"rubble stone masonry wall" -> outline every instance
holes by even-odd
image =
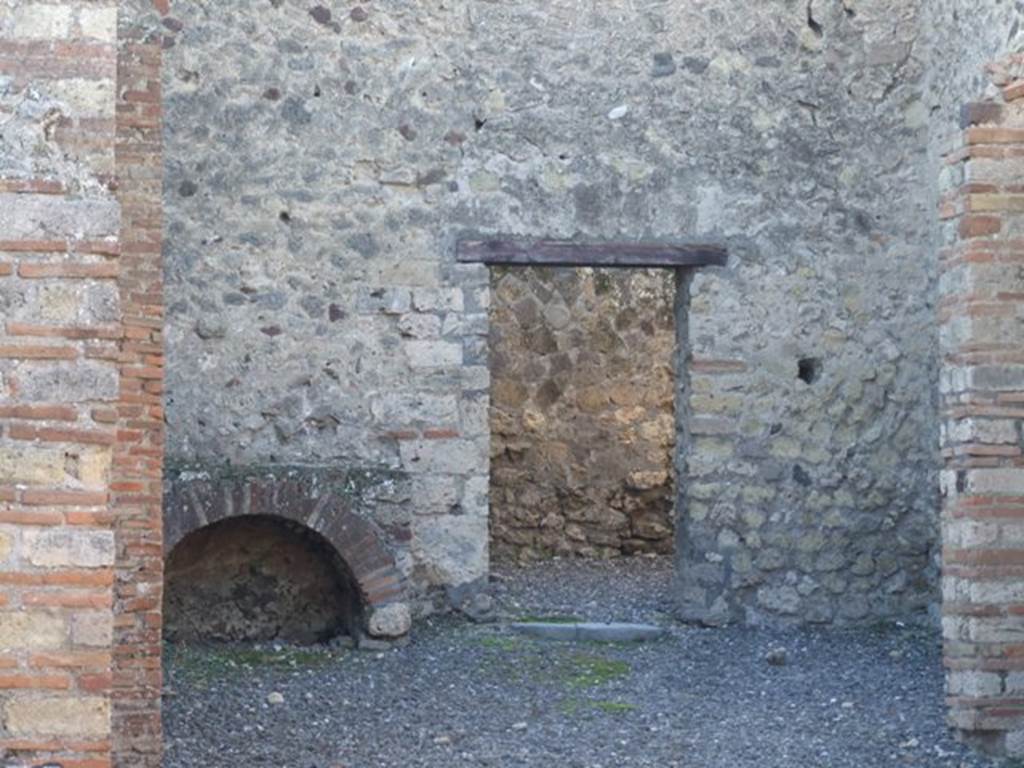
[[[936,432],[932,386],[937,370],[928,242],[930,203],[920,184],[929,118],[919,88],[925,64],[918,3],[738,3],[728,0],[645,8],[614,0],[580,12],[576,2],[308,4],[287,0],[257,5],[233,1],[172,6],[165,65],[169,485],[205,482],[225,463],[259,474],[340,469],[360,477],[348,500],[354,512],[373,522],[413,590],[478,583],[488,568],[488,270],[453,263],[453,242],[462,233],[602,239],[713,240],[730,246],[730,265],[685,275],[676,321],[683,372],[676,376],[680,458],[677,545],[681,613],[704,621],[843,622],[919,614],[936,599]]]
[[[492,377],[491,546],[493,557],[525,559],[561,554],[588,556],[672,552],[674,534],[674,483],[676,343],[675,315],[676,275],[672,270],[510,269],[493,270],[490,351]]]
[[[1018,692],[1020,455],[1019,246],[1020,61],[1008,58],[989,89],[979,67],[1021,47],[1018,5],[990,0],[878,0],[589,4],[559,0],[336,3],[132,0],[0,0],[0,748],[15,766],[57,761],[67,768],[159,765],[160,597],[163,548],[204,523],[256,509],[319,530],[348,563],[375,625],[407,630],[407,599],[424,611],[443,586],[451,597],[481,584],[488,570],[490,275],[485,267],[456,265],[452,245],[462,233],[614,240],[713,240],[729,247],[727,266],[680,273],[675,308],[678,615],[703,622],[836,623],[923,619],[937,600],[938,568],[944,554],[945,624],[954,723],[1000,750],[1023,753]],[[161,527],[163,327],[168,347],[166,514]]]

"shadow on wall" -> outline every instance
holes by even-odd
[[[172,641],[204,642],[281,641],[306,644],[320,642],[340,634],[352,634],[358,626],[361,609],[357,588],[347,566],[324,537],[295,522],[269,516],[244,516],[217,522],[194,531],[177,544],[167,560],[164,605],[165,638]]]

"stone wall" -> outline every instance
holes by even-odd
[[[449,213],[465,193],[456,174],[461,145],[475,131],[471,100],[453,106],[447,36],[455,13],[405,2],[365,9],[292,2],[235,2],[175,3],[167,27],[174,32],[163,77],[167,92],[166,167],[168,337],[172,371],[167,392],[170,463],[188,463],[190,477],[228,465],[265,471],[337,468],[360,474],[359,514],[372,521],[397,554],[402,575],[420,596],[429,586],[462,586],[479,581],[487,570],[487,270],[457,267],[447,255],[458,223]]]
[[[201,497],[228,463],[241,470],[238,504],[285,475],[315,492],[323,472],[360,481],[330,491],[345,501],[324,524],[353,559],[367,549],[363,589],[389,608],[399,584],[391,558],[416,587],[474,584],[487,570],[487,272],[451,262],[452,241],[462,231],[602,239],[712,239],[729,244],[729,266],[688,275],[676,305],[679,348],[679,614],[704,621],[856,621],[916,617],[935,597],[937,308],[945,324],[944,351],[947,645],[955,723],[1009,752],[1019,752],[1019,550],[1013,524],[1021,494],[1015,442],[1019,351],[989,362],[962,344],[1006,344],[1020,292],[988,302],[1003,263],[1017,259],[1016,167],[958,154],[939,172],[960,103],[981,97],[980,64],[1018,46],[1020,6],[998,0],[852,0],[648,6],[613,0],[585,10],[569,0],[426,5],[406,0],[347,6],[152,1],[0,0],[0,198],[0,562],[1,746],[9,763],[140,766],[159,765],[160,508],[162,335],[160,282],[161,48],[168,53],[167,266],[172,398],[167,416],[177,470],[169,492],[192,517],[228,504]],[[1001,111],[968,111],[969,127],[1013,133],[967,133],[967,146],[1017,151],[1017,88]],[[322,521],[317,493],[292,515],[314,528]],[[931,242],[967,250],[944,258],[942,278]],[[940,189],[947,224],[930,226]]]
[[[509,269],[493,270],[490,344],[492,381],[491,440],[491,550],[494,557],[527,559],[555,554],[598,556],[672,551],[674,528],[674,391],[676,356],[674,309],[676,275],[671,270]]]
[[[680,426],[684,448],[677,561],[682,616],[705,621],[842,623],[896,617],[911,621],[935,601],[938,524],[935,495],[936,435],[932,386],[937,366],[930,295],[934,262],[926,244],[931,213],[920,185],[928,118],[919,83],[925,65],[917,3],[795,3],[789,15],[775,2],[739,10],[722,8],[713,34],[714,13],[694,23],[708,38],[686,48],[708,62],[687,102],[699,105],[674,141],[696,190],[694,217],[685,223],[699,236],[718,236],[731,244],[730,266],[694,274],[680,321],[691,362]]]
[[[930,205],[921,183],[929,114],[920,87],[925,66],[918,3],[742,3],[726,0],[645,9],[617,0],[583,13],[571,2],[453,3],[435,7],[405,0],[363,6],[307,5],[285,0],[254,9],[247,2],[180,3],[166,24],[175,36],[167,58],[167,250],[170,448],[174,461],[272,465],[278,462],[356,469],[383,479],[362,513],[379,522],[415,589],[476,582],[487,571],[487,273],[452,264],[452,242],[461,231],[605,239],[709,239],[729,244],[730,264],[693,275],[679,304],[680,347],[690,364],[682,378],[679,551],[681,615],[707,621],[857,621],[918,614],[936,598],[936,433],[931,386],[937,369],[930,295],[934,265],[926,246]]]

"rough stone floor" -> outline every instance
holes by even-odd
[[[646,645],[557,644],[514,637],[499,624],[475,624],[449,617],[419,623],[409,646],[377,652],[277,647],[169,648],[165,706],[167,768],[231,767],[337,768],[485,766],[555,768],[608,768],[626,766],[716,768],[866,768],[902,766],[978,768],[996,765],[955,743],[943,723],[943,683],[937,634],[898,627],[858,631],[782,632],[695,629],[673,625],[671,638]],[[666,597],[672,567],[665,559],[638,559],[601,563],[557,561],[531,567],[498,569],[495,595],[506,618],[576,616],[597,620],[645,620],[668,623]],[[786,664],[773,666],[766,658],[776,648],[786,648]]]

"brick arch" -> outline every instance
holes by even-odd
[[[214,523],[243,516],[268,516],[295,522],[320,534],[334,549],[349,569],[363,606],[369,612],[380,606],[405,601],[405,584],[392,553],[384,544],[383,535],[373,523],[352,511],[350,501],[330,484],[300,473],[293,476],[271,473],[253,475],[213,477],[209,474],[182,472],[168,479],[163,520],[165,558],[187,534]]]

